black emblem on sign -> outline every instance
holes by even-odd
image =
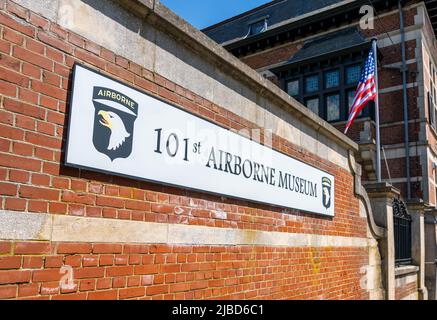
[[[323,177],[322,180],[322,199],[323,205],[326,209],[330,208],[331,204],[331,181],[329,178],[325,177]]]
[[[127,158],[131,153],[132,147],[134,123],[138,114],[138,104],[130,98],[123,94],[112,89],[101,87],[94,87],[93,94],[93,101],[95,109],[93,136],[93,144],[98,151],[108,156],[112,161],[117,158]]]

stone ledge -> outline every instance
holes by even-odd
[[[222,245],[231,246],[238,245],[289,247],[346,247],[361,248],[375,245],[377,241],[366,238],[313,234],[276,232],[230,228],[224,228],[179,224],[175,224],[88,217],[9,211],[0,210],[0,240],[71,242],[98,243],[160,243],[194,245]]]
[[[418,273],[419,271],[419,267],[417,266],[411,265],[409,265],[405,266],[395,267],[395,277],[398,277],[414,273]]]

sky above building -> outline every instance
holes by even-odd
[[[254,8],[271,1],[269,0],[161,0],[162,3],[198,29],[201,29]]]

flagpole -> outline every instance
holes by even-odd
[[[377,39],[373,37],[372,42],[372,46],[374,55],[375,65],[375,82],[376,88],[375,107],[375,111],[376,133],[376,174],[378,183],[382,182],[381,181],[381,165],[380,138],[380,134],[379,111],[379,99],[378,76],[378,70],[377,47]]]

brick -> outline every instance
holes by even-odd
[[[42,174],[33,173],[31,178],[31,182],[33,185],[44,186],[49,186],[50,184],[50,176]]]
[[[34,154],[35,158],[39,158],[45,160],[53,160],[54,158],[54,151],[44,148],[38,147],[34,147],[35,151]]]
[[[127,286],[130,287],[136,287],[141,285],[141,276],[130,276],[132,277],[128,277],[127,282]]]
[[[53,300],[86,300],[87,294],[85,293],[74,293],[70,294],[67,294],[55,295],[50,298]]]
[[[31,89],[35,91],[53,98],[58,99],[62,101],[66,101],[67,97],[67,91],[58,87],[48,84],[44,82],[33,79],[31,81]]]
[[[112,287],[112,279],[110,278],[100,278],[102,279],[97,279],[96,284],[96,288],[97,290],[108,289]]]
[[[0,39],[0,52],[2,52],[8,54],[10,53],[11,44],[8,42]]]
[[[154,285],[146,288],[146,293],[147,295],[151,295],[164,294],[169,292],[169,286],[167,285]]]
[[[0,165],[2,166],[14,168],[18,168],[26,170],[35,171],[39,171],[41,167],[41,162],[36,160],[25,158],[20,157],[7,154],[0,154]]]
[[[24,20],[27,20],[29,11],[23,7],[14,3],[10,2],[8,2],[7,5],[7,10],[17,16]]]
[[[17,192],[17,185],[10,183],[8,183],[0,182],[0,195],[4,195],[15,196]]]
[[[139,266],[135,266],[134,269],[134,274],[137,275],[153,274],[157,274],[159,271],[159,265],[141,265]]]
[[[45,268],[58,268],[62,267],[63,263],[63,256],[47,256],[45,259]]]
[[[122,251],[122,245],[118,244],[95,244],[93,247],[93,252],[94,254],[109,253],[121,253]]]
[[[0,65],[6,67],[6,68],[14,71],[19,73],[22,63],[22,61],[11,56],[4,54],[0,54]]]
[[[141,297],[145,295],[145,293],[146,289],[143,287],[139,287],[137,288],[132,288],[120,289],[119,294],[119,298],[122,299],[127,299],[137,297]]]
[[[11,251],[11,243],[9,242],[0,241],[0,254],[9,254]]]
[[[106,68],[106,64],[105,60],[101,59],[102,58],[97,57],[93,54],[83,50],[84,49],[76,49],[75,52],[75,56],[79,59],[86,62],[91,64],[101,69],[105,70]]]
[[[0,271],[0,286],[1,284],[22,283],[28,282],[30,281],[31,273],[30,271],[13,271],[10,270],[6,271]]]
[[[52,281],[50,282],[46,281],[42,283],[40,289],[40,294],[43,295],[54,295],[59,293],[60,291],[60,285],[59,281]],[[58,279],[54,279],[52,280],[56,280]]]
[[[47,44],[64,52],[69,54],[73,54],[73,47],[62,39],[62,40],[49,35],[47,33],[43,32],[39,31],[41,32],[38,32],[38,39]]]
[[[10,150],[10,146],[11,144],[9,140],[3,139],[0,138],[0,151],[3,152],[9,152]],[[5,176],[4,179],[6,179],[6,175],[4,170],[6,170],[5,168],[1,171],[1,174]]]
[[[88,279],[84,280],[81,280],[79,286],[79,290],[82,291],[88,291],[95,290],[96,286],[96,280],[94,279]]]
[[[71,183],[71,189],[75,191],[86,191],[87,187],[86,189],[87,183],[85,181],[77,180],[73,180],[72,178]]]
[[[68,213],[69,215],[78,216],[85,216],[85,206],[83,205],[69,204],[68,207]]]
[[[8,28],[4,28],[3,35],[3,39],[19,45],[22,45],[24,41],[24,36],[19,33],[15,31]]]
[[[45,45],[44,45],[39,42],[32,39],[26,38],[26,49],[38,54],[43,55],[45,54]]]
[[[61,77],[53,73],[46,70],[43,70],[42,77],[43,82],[52,85],[56,87],[60,87],[61,83]]]
[[[50,243],[44,242],[17,242],[19,243],[15,243],[14,253],[17,254],[46,254],[51,252],[51,247]]]
[[[107,71],[112,74],[122,79],[131,83],[135,82],[134,81],[134,77],[135,75],[129,71],[120,67],[116,66],[112,64],[107,64]]]
[[[39,119],[45,119],[45,110],[42,108],[10,99],[5,99],[4,101],[4,105],[5,109],[10,111],[15,112],[33,117]]]
[[[5,201],[5,209],[8,210],[13,210],[24,211],[26,207],[26,200],[22,199],[10,198],[6,198]]]
[[[102,266],[106,266],[115,264],[114,263],[114,256],[112,255],[100,255],[99,265]]]
[[[128,256],[126,255],[116,255],[115,258],[115,265],[127,265],[128,263]]]
[[[65,260],[64,264],[73,267],[80,267],[81,265],[81,256],[79,255],[70,255],[65,257]]]
[[[43,282],[58,281],[56,286],[59,286],[59,281],[64,274],[62,273],[61,273],[60,269],[48,269],[44,270],[35,270],[33,271],[32,280],[34,282]]]
[[[112,285],[113,288],[125,288],[127,283],[127,277],[125,276],[118,276],[113,278]]]
[[[105,274],[105,270],[104,268],[96,267],[86,267],[88,268],[84,268],[76,269],[74,273],[74,277],[77,279],[92,278],[100,278],[104,276]]]
[[[50,202],[49,205],[49,213],[60,214],[65,214],[67,211],[67,205],[63,203],[59,202]]]
[[[99,256],[97,255],[85,255],[87,256],[83,256],[83,260],[82,265],[85,267],[94,267],[99,265]]]
[[[24,186],[22,185],[19,190],[19,193],[21,197],[33,199],[40,199],[55,200],[59,200],[59,191],[57,190],[51,189],[32,186]]]
[[[17,89],[16,85],[0,80],[0,94],[11,97],[15,97],[17,94]]]
[[[54,23],[51,23],[50,26],[50,31],[54,33],[59,37],[65,40],[67,36],[67,31],[65,30],[60,26]]]
[[[30,81],[29,78],[13,71],[0,67],[0,79],[2,79],[8,82],[16,84],[23,87],[27,87],[28,86]]]
[[[87,297],[89,301],[90,300],[113,300],[117,299],[117,290],[106,290],[108,291],[103,291],[89,292]]]
[[[141,278],[141,285],[146,286],[153,284],[153,275],[143,275]]]
[[[109,50],[103,47],[102,46],[100,53],[100,57],[110,62],[114,63],[115,61],[115,54]]]
[[[13,124],[13,114],[9,112],[3,111],[0,110],[0,122],[3,123],[11,125]]]
[[[179,284],[174,284],[170,285],[169,290],[169,292],[174,292],[189,291],[190,287],[190,285],[186,283],[177,283]]]
[[[68,254],[91,253],[92,251],[92,246],[91,244],[83,243],[62,243],[58,245],[57,252],[59,254]]]
[[[28,50],[24,49],[20,47],[14,47],[13,50],[13,55],[14,57],[40,67],[50,71],[53,70],[53,62],[49,59],[45,57]]]
[[[62,193],[62,201],[69,202],[85,204],[94,204],[95,200],[95,196],[84,193],[77,193],[66,190],[65,189]]]
[[[133,266],[119,266],[117,267],[108,267],[106,270],[106,275],[110,277],[115,276],[120,276],[133,275],[133,270],[134,270]]]
[[[34,37],[35,33],[35,29],[33,27],[27,26],[15,20],[3,13],[0,13],[0,25],[5,25],[11,28],[27,35],[31,37]]]
[[[48,204],[46,201],[34,200],[29,200],[28,203],[28,211],[31,212],[47,213]]]
[[[118,208],[123,208],[124,206],[124,200],[110,197],[107,197],[97,196],[96,201],[96,205],[102,206],[106,206]]]
[[[35,130],[35,126],[36,122],[33,118],[26,116],[17,114],[15,117],[16,119],[16,127],[19,127],[25,129],[31,130]],[[15,137],[14,140],[23,140],[20,133],[20,136]]]
[[[48,29],[49,24],[48,20],[45,19],[38,15],[33,13],[34,12],[30,12],[30,15],[29,20],[31,24],[35,25],[39,28],[46,30]]]
[[[76,34],[71,32],[68,32],[68,41],[74,45],[78,47],[79,47],[83,48],[84,46],[85,40],[84,42],[83,38]]]
[[[58,177],[52,177],[52,186],[56,188],[65,189],[69,188],[69,184],[70,180],[66,178]]]
[[[13,256],[1,257],[0,255],[0,269],[19,269],[21,266],[21,257],[19,256]]]
[[[26,297],[35,296],[39,294],[39,285],[37,284],[22,284],[18,286],[18,297]]]
[[[152,203],[151,208],[151,210],[152,212],[169,214],[174,212],[174,210],[175,206],[173,205],[164,204],[160,204]]]
[[[100,50],[102,48],[98,45],[92,42],[86,40],[85,43],[85,48],[86,50],[91,52],[98,56],[99,54],[100,56]]]
[[[31,156],[33,155],[33,146],[30,144],[22,143],[18,142],[14,142],[13,145],[13,151],[16,155]],[[11,138],[10,136],[9,138]]]
[[[17,286],[0,286],[0,299],[6,299],[15,298],[17,295]]]
[[[24,256],[23,259],[23,268],[28,269],[39,269],[43,267],[44,262],[44,258],[41,256]]]
[[[41,96],[40,101],[41,106],[43,106],[45,107],[56,111],[58,108],[58,100],[55,99],[47,96]]]
[[[64,76],[68,75],[69,71],[69,69],[64,67],[62,67],[57,63],[63,64],[64,62],[64,54],[60,51],[56,49],[50,48],[52,47],[47,47],[46,50],[46,57],[55,62],[54,71],[56,73],[62,76]]]

